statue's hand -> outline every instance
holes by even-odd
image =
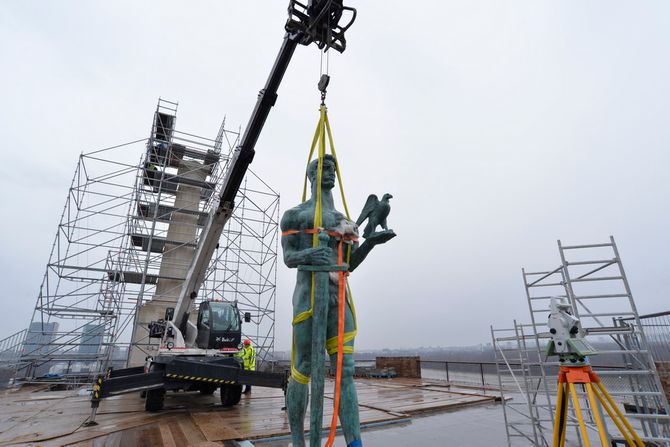
[[[374,245],[382,244],[387,242],[396,236],[395,232],[392,230],[383,230],[385,231],[376,232],[372,233],[367,239],[366,237],[366,241]]]
[[[312,265],[327,265],[331,263],[332,250],[328,247],[320,247],[316,248],[311,248],[304,250],[305,260],[305,264]]]

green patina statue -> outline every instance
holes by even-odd
[[[338,293],[340,287],[338,270],[354,271],[375,246],[386,242],[397,235],[391,230],[387,229],[386,218],[390,209],[388,203],[389,193],[380,202],[374,194],[369,197],[359,219],[359,223],[368,218],[364,243],[358,244],[358,225],[335,209],[332,192],[336,179],[336,160],[328,154],[323,159],[321,190],[322,226],[326,230],[318,234],[319,246],[314,248],[314,220],[317,203],[317,159],[308,165],[307,174],[311,184],[311,196],[308,200],[284,213],[281,222],[283,251],[285,264],[291,268],[298,268],[296,285],[293,296],[293,342],[291,376],[288,386],[286,400],[293,445],[297,447],[305,445],[303,429],[309,394],[308,385],[312,376],[311,424],[310,431],[319,435],[310,437],[312,446],[319,446],[322,420],[321,409],[323,394],[324,350],[328,352],[333,366],[337,364],[338,338]],[[353,350],[356,327],[355,313],[350,294],[347,288],[344,327],[344,341],[340,396],[339,417],[348,446],[361,446],[357,395],[353,379],[354,367]],[[341,256],[342,247],[349,252],[349,256]],[[377,225],[381,225],[384,231],[375,231]]]

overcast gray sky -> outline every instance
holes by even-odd
[[[510,326],[513,318],[528,320],[520,268],[553,268],[559,264],[556,238],[571,243],[602,242],[615,235],[641,313],[668,309],[670,254],[670,174],[670,3],[662,1],[443,1],[387,2],[358,1],[359,19],[348,34],[349,50],[330,57],[329,111],[351,209],[360,210],[369,192],[394,194],[389,222],[399,237],[375,251],[351,278],[359,319],[358,348],[470,344],[489,341],[489,325]],[[28,325],[78,154],[147,136],[158,96],[179,102],[178,129],[214,137],[224,114],[232,126],[245,125],[281,42],[287,2],[177,1],[45,1],[5,0],[0,3],[0,60],[3,218],[0,222],[0,271],[3,287],[2,338]],[[307,148],[317,119],[319,56],[316,47],[298,48],[260,141],[252,168],[281,193],[283,210],[298,203]],[[280,267],[277,302],[277,348],[286,350],[290,344],[290,302],[294,272]]]

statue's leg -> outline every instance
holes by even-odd
[[[343,358],[342,373],[340,393],[339,417],[347,445],[351,444],[353,440],[361,440],[360,431],[359,411],[356,388],[353,380],[354,366],[354,360],[352,354],[345,354]],[[337,359],[337,354],[330,355],[331,365],[336,365]],[[335,373],[335,366],[332,371]]]
[[[304,422],[309,394],[309,390],[308,379],[311,373],[311,318],[296,324],[293,328],[292,373],[288,385],[286,397],[287,410],[293,445],[297,447],[305,447],[304,434]]]
[[[355,441],[360,442],[361,438],[360,431],[359,410],[358,405],[357,394],[353,378],[354,372],[353,345],[354,347],[355,323],[350,307],[347,305],[345,308],[345,337],[344,350],[340,390],[340,396],[339,417],[347,445],[351,445]],[[329,313],[327,338],[328,340],[327,345],[333,374],[336,374],[337,356],[337,312],[332,303]]]

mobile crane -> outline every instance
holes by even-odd
[[[212,207],[200,237],[195,253],[174,308],[168,308],[164,319],[150,323],[150,337],[161,339],[158,355],[148,358],[145,366],[112,371],[105,376],[99,376],[93,388],[91,403],[92,410],[88,425],[94,425],[96,412],[102,398],[120,394],[141,391],[145,396],[145,409],[152,412],[162,409],[166,390],[197,390],[210,395],[220,386],[222,405],[231,407],[240,401],[242,384],[282,388],[287,384],[283,374],[242,370],[239,360],[231,356],[239,343],[241,319],[236,303],[207,301],[201,302],[196,324],[189,319],[210,261],[222,232],[234,209],[234,201],[244,177],[255,155],[255,146],[271,109],[277,101],[277,91],[297,46],[315,44],[320,50],[327,51],[332,49],[341,53],[346,49],[345,33],[356,20],[356,9],[343,5],[343,0],[309,0],[306,5],[296,0],[290,0],[284,38],[278,54],[264,87],[259,93],[257,101],[238,147],[233,151],[228,169],[224,176],[218,202]],[[319,87],[324,94],[328,76],[321,79]],[[251,316],[245,313],[244,318],[248,322]]]

